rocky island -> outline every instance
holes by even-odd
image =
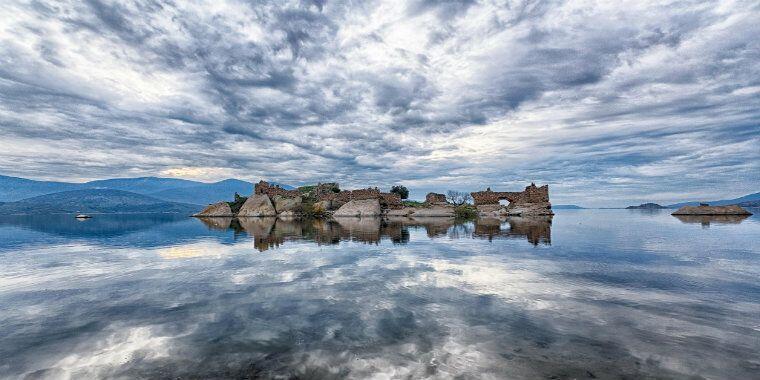
[[[743,215],[751,215],[753,214],[738,205],[716,206],[711,206],[706,203],[702,203],[698,206],[684,206],[675,211],[671,215]]]
[[[455,204],[448,201],[445,195],[436,193],[429,193],[424,203],[414,202],[403,202],[398,194],[390,192],[382,192],[377,188],[369,188],[353,190],[341,190],[337,183],[322,183],[312,186],[303,186],[293,190],[288,190],[261,180],[255,185],[253,194],[249,197],[243,197],[236,194],[233,202],[218,202],[208,206],[193,216],[200,217],[271,217],[275,216],[304,217],[365,217],[388,216],[441,217],[474,216],[516,216],[553,215],[549,200],[548,185],[539,187],[532,183],[521,192],[494,192],[489,188],[484,191],[470,193],[475,205]],[[508,201],[507,205],[501,204],[502,199]]]
[[[662,209],[666,209],[667,207],[660,205],[656,203],[644,203],[637,206],[629,206],[625,208],[628,209],[644,209],[649,210]]]

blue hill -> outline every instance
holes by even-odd
[[[79,188],[80,184],[49,181],[39,181],[15,177],[4,176],[0,175],[0,202],[10,202],[34,196],[69,190],[73,190]]]
[[[746,203],[760,201],[760,192],[752,194],[747,195],[737,198],[724,200],[704,201],[685,202],[681,203],[673,204],[666,206],[669,208],[679,208],[683,206],[698,206],[700,202],[707,203],[714,206],[728,205],[732,205],[742,203]]]
[[[586,208],[577,205],[567,204],[559,204],[557,205],[552,205],[552,209],[584,209]]]
[[[232,179],[228,179],[219,182],[178,188],[168,189],[163,190],[150,194],[150,196],[170,201],[198,204],[204,205],[222,200],[232,200],[235,193],[246,196],[252,193],[254,185],[249,182]]]
[[[0,214],[6,215],[39,214],[57,214],[82,212],[87,213],[166,213],[191,214],[200,210],[202,206],[191,204],[171,202],[140,194],[121,190],[105,189],[87,189],[83,190],[73,190],[42,195],[8,203],[0,204]]]
[[[153,177],[121,178],[99,180],[82,183],[72,183],[52,181],[40,181],[0,175],[0,202],[12,202],[40,195],[72,190],[97,189],[104,189],[121,190],[150,196],[168,201],[196,204],[206,204],[224,199],[232,199],[235,192],[245,195],[252,193],[253,183],[232,179],[209,183],[182,179]],[[279,184],[282,188],[291,189],[294,188],[287,185]]]

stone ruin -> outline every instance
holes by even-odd
[[[446,196],[443,194],[435,193],[431,192],[426,195],[425,203],[432,205],[436,205],[447,204]]]
[[[402,200],[397,194],[391,193],[383,193],[377,187],[352,190],[344,190],[340,191],[337,183],[319,183],[311,192],[314,198],[317,202],[321,202],[325,201],[338,207],[348,202],[356,200],[366,200],[377,199],[383,208],[392,209],[398,209],[402,208]],[[298,190],[286,190],[276,185],[272,186],[267,182],[262,180],[254,186],[254,194],[264,194],[270,197],[279,196],[290,198],[301,197],[303,194]]]
[[[288,190],[283,188],[278,185],[271,186],[268,182],[261,180],[254,187],[254,195],[263,194],[267,195],[271,198],[278,195],[284,197],[293,198],[301,196],[301,192],[297,190]]]
[[[548,184],[538,187],[532,183],[521,192],[496,192],[488,188],[484,191],[474,192],[471,193],[475,206],[482,211],[495,211],[496,208],[500,208],[499,203],[502,200],[507,200],[510,204],[505,208],[509,214],[519,215],[523,214],[528,215],[552,215],[551,206],[549,199]]]
[[[236,194],[235,202],[219,202],[209,206],[195,216],[297,216],[303,209],[302,203],[313,205],[315,210],[330,211],[338,210],[345,205],[349,208],[361,203],[368,207],[372,205],[372,211],[368,208],[360,213],[368,215],[391,214],[400,216],[412,214],[426,216],[453,216],[453,208],[448,203],[444,194],[428,193],[425,200],[430,207],[418,208],[414,211],[406,213],[401,198],[398,194],[381,192],[377,187],[361,189],[341,191],[337,183],[327,183],[291,190],[284,189],[278,185],[272,185],[265,181],[260,181],[255,185],[253,195],[246,199]],[[553,215],[549,201],[548,185],[538,187],[532,183],[521,192],[496,192],[491,189],[470,193],[480,216],[528,215]],[[509,205],[505,207],[500,204],[500,200],[509,200]],[[238,208],[233,206],[245,200]]]

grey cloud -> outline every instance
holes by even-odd
[[[703,178],[711,186],[730,180],[735,191],[757,191],[757,154],[746,143],[758,142],[758,45],[757,6],[741,2],[721,10],[695,3],[661,5],[645,9],[583,8],[568,2],[413,1],[402,5],[391,2],[294,1],[222,2],[214,9],[169,1],[90,2],[57,2],[7,3],[14,13],[12,34],[0,36],[0,129],[21,148],[33,141],[45,148],[46,159],[36,160],[30,151],[16,148],[0,156],[0,169],[4,174],[54,176],[64,171],[71,179],[101,176],[150,175],[175,166],[212,166],[293,183],[335,179],[351,184],[418,183],[426,189],[433,185],[466,188],[534,179],[569,189],[590,182],[608,180],[609,173],[631,168],[624,178],[647,192],[687,187],[696,193],[709,187],[673,178],[652,180],[633,171],[666,164],[684,171],[704,169],[702,160],[684,160],[689,149],[708,150],[707,141],[736,147],[734,152],[713,152],[714,166],[739,170],[744,179],[731,181],[726,175]],[[59,151],[59,140],[93,148],[88,154]],[[117,155],[112,162],[95,168],[90,162],[98,155]],[[135,160],[136,156],[158,152],[161,161]],[[468,182],[440,184],[439,178],[452,175]],[[636,192],[627,188],[616,195],[632,202]],[[462,141],[480,136],[482,142],[467,147]],[[503,146],[482,153],[484,143]]]

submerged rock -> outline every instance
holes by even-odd
[[[738,205],[720,206],[699,205],[701,206],[683,206],[671,214],[673,215],[751,215],[753,214]]]
[[[218,202],[208,206],[198,213],[193,215],[197,217],[231,217],[235,215],[227,202]]]
[[[353,200],[348,202],[339,208],[333,215],[338,217],[351,216],[355,217],[358,216],[376,216],[381,215],[381,207],[378,199],[368,199],[366,200]]]
[[[277,216],[277,213],[271,201],[267,195],[263,194],[255,194],[247,199],[241,208],[238,214],[239,217],[252,217],[273,216]]]

